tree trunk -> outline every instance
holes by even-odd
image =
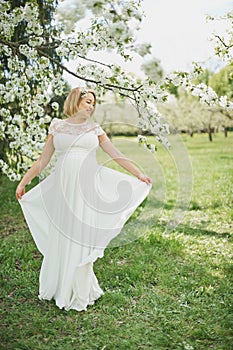
[[[227,127],[224,126],[224,136],[227,137],[228,135],[227,131]]]
[[[209,141],[212,142],[213,141],[212,136],[212,130],[210,124],[208,127],[208,131]]]

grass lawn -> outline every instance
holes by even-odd
[[[25,223],[20,207],[14,196],[16,184],[10,182],[4,177],[0,178],[1,190],[1,261],[2,265],[1,292],[1,349],[12,350],[74,349],[85,350],[145,349],[166,350],[199,350],[203,349],[228,350],[233,348],[232,247],[232,186],[233,180],[232,159],[233,134],[229,133],[228,139],[218,132],[210,144],[206,135],[184,136],[179,140],[180,144],[176,157],[159,146],[158,152],[153,155],[135,144],[135,139],[115,138],[113,142],[121,144],[121,149],[130,158],[140,165],[153,180],[153,187],[144,206],[139,208],[125,226],[125,233],[132,233],[130,243],[106,249],[104,258],[98,260],[95,264],[95,272],[101,286],[105,292],[104,296],[85,312],[59,310],[52,301],[39,301],[38,296],[38,280],[42,257],[38,252]],[[101,150],[98,155],[101,162],[109,162]],[[110,164],[115,168],[124,171],[116,163]],[[191,184],[193,188],[188,188],[187,184]],[[31,185],[36,185],[37,179]],[[177,166],[180,158],[182,162]]]

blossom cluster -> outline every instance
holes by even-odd
[[[226,94],[225,96],[221,96],[219,99],[219,106],[226,110],[228,112],[229,112],[233,111],[233,102],[228,100]]]
[[[0,168],[3,174],[7,175],[8,178],[12,181],[19,181],[21,178],[20,174],[16,174],[9,166],[8,164],[1,159],[0,160]]]
[[[33,160],[37,159],[39,154],[43,148],[46,137],[46,124],[51,121],[51,117],[45,113],[52,96],[52,91],[59,95],[64,92],[65,86],[61,73],[55,72],[51,67],[51,63],[50,59],[42,54],[38,54],[38,47],[45,43],[43,30],[39,20],[39,8],[30,2],[26,2],[24,6],[16,6],[12,11],[9,1],[0,0],[1,20],[0,26],[3,40],[1,40],[0,49],[0,54],[5,56],[6,64],[1,77],[5,83],[0,84],[0,98],[2,107],[0,110],[0,138],[7,145],[5,157],[0,163],[1,171],[9,177],[12,181],[20,179],[21,174],[27,170]],[[23,23],[25,28],[25,40],[13,41],[13,37],[19,23]]]
[[[143,15],[141,8],[140,0],[121,1],[117,0],[110,2],[106,0],[99,1],[97,2],[93,0],[82,0],[79,5],[84,7],[92,12],[94,16],[90,20],[90,25],[86,31],[79,30],[65,35],[65,40],[59,40],[60,43],[56,49],[57,54],[68,59],[76,59],[81,56],[86,56],[90,50],[97,51],[106,50],[114,50],[126,60],[130,60],[132,57],[132,52],[136,52],[143,56],[151,52],[150,51],[151,46],[149,43],[135,44],[136,38],[136,33],[140,26]],[[58,17],[63,15],[58,11]],[[63,8],[61,8],[60,12],[63,12]]]
[[[147,148],[153,153],[157,150],[156,146],[153,144],[148,143],[147,140],[146,136],[140,135],[139,136],[138,134],[137,139],[139,143],[139,144],[143,144],[145,148]]]
[[[176,86],[181,86],[189,93],[194,96],[198,97],[201,103],[207,106],[214,107],[218,106],[223,108],[230,112],[233,111],[233,103],[227,99],[227,96],[223,96],[219,97],[213,89],[209,86],[203,83],[196,85],[192,82],[196,75],[195,73],[174,72],[169,74],[165,77],[165,81],[167,85],[172,84]]]
[[[0,7],[1,17],[0,26],[1,34],[7,39],[11,39],[14,33],[14,31],[18,24],[24,20],[27,24],[26,30],[27,34],[31,34],[34,36],[38,36],[42,35],[43,31],[42,26],[38,23],[39,12],[38,8],[29,2],[24,5],[26,6],[20,6],[15,8],[11,11],[11,4],[9,1],[1,0],[0,3]]]

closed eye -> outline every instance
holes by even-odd
[[[92,101],[90,100],[85,101],[89,104],[91,104]],[[95,104],[93,104],[93,107],[95,107]]]

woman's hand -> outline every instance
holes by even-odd
[[[16,197],[18,200],[22,198],[22,197],[25,193],[25,186],[24,186],[20,184],[19,184],[16,190]]]
[[[152,179],[146,175],[144,174],[140,174],[138,177],[138,179],[142,181],[147,183],[148,184],[152,184]]]

